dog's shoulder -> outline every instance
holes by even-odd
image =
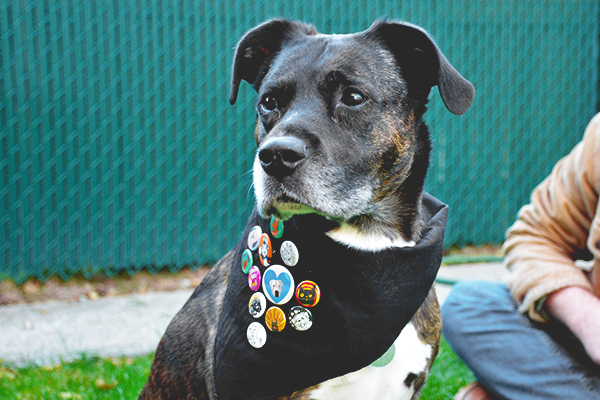
[[[231,264],[234,258],[235,250],[231,250],[219,261],[215,264],[188,301],[172,320],[158,346],[148,381],[140,395],[140,399],[178,399],[182,398],[199,399],[211,390],[210,386],[212,382],[212,364],[216,331],[224,297],[231,270]],[[192,393],[201,397],[188,397]]]

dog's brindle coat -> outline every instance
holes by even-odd
[[[430,143],[428,130],[422,119],[431,88],[436,85],[447,108],[457,116],[466,112],[474,97],[473,87],[449,63],[429,36],[421,29],[410,24],[377,21],[367,31],[349,35],[321,35],[312,26],[286,20],[271,20],[249,31],[238,44],[234,61],[230,102],[235,104],[241,79],[251,83],[258,93],[255,139],[258,146],[254,167],[254,183],[258,212],[265,217],[273,215],[284,220],[296,214],[319,213],[337,224],[327,235],[337,241],[373,253],[391,246],[411,246],[419,240],[422,226],[420,212],[422,190],[429,161]],[[213,363],[216,328],[232,266],[238,264],[232,250],[217,263],[181,311],[174,317],[158,347],[148,380],[139,399],[196,399],[213,398]],[[433,290],[396,341],[396,363],[411,363],[410,357],[420,358],[418,371],[396,365],[395,370],[380,368],[375,371],[384,378],[398,383],[384,394],[394,398],[418,398],[438,348],[441,324],[439,307]],[[371,394],[366,377],[362,370],[289,395],[285,399],[347,398],[349,391],[355,398],[366,399],[365,391]],[[383,398],[373,390],[372,398]],[[424,350],[416,356],[415,346]]]

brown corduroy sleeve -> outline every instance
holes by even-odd
[[[551,174],[532,193],[531,202],[520,210],[517,220],[508,231],[504,246],[505,262],[511,273],[507,282],[512,294],[519,304],[519,312],[528,312],[530,318],[540,321],[545,320],[536,310],[536,301],[559,289],[569,286],[580,286],[592,291],[592,286],[586,274],[574,264],[574,256],[585,249],[591,226],[597,211],[599,178],[600,173],[597,169],[600,143],[600,113],[589,124],[583,139],[570,153],[556,164]]]

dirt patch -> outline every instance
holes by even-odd
[[[143,270],[132,276],[125,272],[118,274],[111,278],[101,274],[89,279],[81,275],[77,275],[66,281],[54,276],[43,283],[37,279],[29,279],[22,285],[17,285],[14,281],[7,279],[0,282],[0,305],[6,305],[39,302],[51,300],[78,301],[97,300],[101,298],[121,295],[136,294],[158,291],[170,291],[197,287],[209,270],[208,265],[198,269],[184,268],[177,273],[173,273],[166,269],[153,274],[148,271]]]
[[[51,300],[78,301],[97,300],[101,298],[121,295],[136,294],[158,291],[171,291],[181,289],[197,287],[210,269],[207,265],[195,270],[187,267],[174,274],[167,269],[162,270],[154,274],[143,270],[132,276],[125,272],[118,274],[111,278],[100,274],[89,280],[82,275],[76,275],[67,281],[55,276],[43,283],[37,279],[29,279],[22,285],[17,285],[14,281],[7,279],[0,283],[0,305],[20,304],[46,301]],[[471,256],[484,255],[501,255],[501,245],[484,245],[482,246],[467,246],[459,248],[454,246],[444,251],[444,255],[467,255]]]

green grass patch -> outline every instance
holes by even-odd
[[[69,400],[107,399],[124,400],[136,399],[147,378],[153,355],[132,358],[111,358],[83,357],[78,360],[64,363],[51,367],[39,367],[35,366],[20,368],[0,363],[0,400]],[[426,386],[421,397],[424,400],[450,400],[461,386],[475,380],[474,376],[455,354],[443,338],[439,354],[435,362]]]
[[[5,364],[0,364],[0,400],[60,400],[71,399],[75,400],[120,399],[127,400],[136,399],[147,378],[153,355],[131,358],[126,357],[109,359],[85,356],[78,360],[64,363],[51,367],[40,367],[34,366],[22,368],[15,368]]]
[[[454,352],[443,336],[442,339],[440,349],[429,376],[426,386],[423,391],[421,397],[422,400],[451,400],[459,389],[463,386],[476,380],[472,372],[460,359]]]

